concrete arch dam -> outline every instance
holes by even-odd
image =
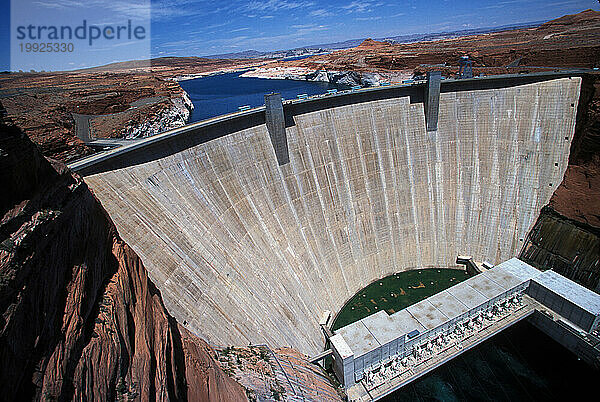
[[[79,169],[116,224],[121,235],[143,259],[170,312],[182,323],[211,342],[219,344],[267,343],[272,346],[290,345],[307,354],[316,354],[324,345],[317,320],[324,310],[338,311],[349,298],[370,282],[396,272],[427,267],[454,267],[457,254],[473,255],[475,259],[498,263],[517,254],[540,211],[560,183],[567,165],[581,82],[580,77],[548,78],[523,82],[480,84],[442,82],[437,131],[427,131],[420,86],[391,88],[330,97],[284,105],[290,163],[279,165],[265,122],[264,111],[253,111],[170,134]]]

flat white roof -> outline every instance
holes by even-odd
[[[501,287],[489,278],[483,274],[480,274],[470,279],[474,280],[469,280],[468,285],[483,295],[489,300],[494,298],[504,293],[506,289]]]
[[[449,320],[449,318],[434,306],[428,298],[406,308],[407,311],[424,327],[430,330],[439,327]]]
[[[391,316],[393,319],[406,335],[414,330],[418,330],[420,334],[425,331],[425,327],[409,313],[407,309],[404,309],[395,313]]]
[[[546,288],[595,316],[600,315],[600,295],[584,287],[569,279],[564,277],[553,271],[547,270],[542,273],[532,280],[545,288]]]
[[[470,286],[466,280],[446,290],[446,292],[453,296],[470,309],[476,308],[484,303],[488,300],[485,296],[474,289]]]
[[[401,322],[388,314],[384,311],[379,311],[378,313],[370,315],[361,320],[365,326],[375,338],[379,344],[384,345],[402,336],[405,332]]]
[[[364,324],[362,320],[360,320],[355,322],[337,330],[336,335],[341,335],[354,354],[354,358],[361,356],[378,347],[381,346]]]
[[[470,309],[469,307],[457,299],[456,297],[446,290],[445,290],[430,297],[429,300],[435,307],[443,313],[451,320],[469,311]]]
[[[513,276],[520,279],[524,282],[540,275],[541,271],[526,263],[522,261],[517,258],[512,258],[496,266],[487,272],[498,272],[500,271],[508,273]]]

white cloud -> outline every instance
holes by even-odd
[[[300,45],[307,40],[305,35],[314,32],[329,30],[328,26],[315,24],[307,24],[305,25],[296,25],[292,27],[294,31],[285,34],[269,36],[267,35],[251,36],[239,36],[235,38],[221,38],[208,40],[203,43],[203,48],[218,49],[222,51],[241,49],[251,49],[259,47],[267,47],[280,48],[282,42],[288,43],[290,49],[296,45]],[[185,41],[170,42],[168,47],[174,51],[177,49],[185,49],[189,53],[193,48],[198,47],[198,42],[193,40]]]
[[[234,9],[236,6],[233,2],[223,5],[223,1],[215,0],[160,0],[152,3],[152,16],[153,20],[166,20],[181,17],[190,18],[192,17],[205,16],[217,14]]]
[[[354,1],[340,8],[347,10],[349,14],[354,12],[359,13],[372,12],[376,8],[381,7],[385,3],[366,0],[364,1]]]
[[[308,7],[316,5],[311,1],[300,1],[278,0],[271,0],[261,1],[253,0],[248,3],[245,7],[246,10],[252,12],[273,12],[281,10],[288,10],[299,9]]]
[[[44,8],[56,9],[77,8],[81,8],[85,6],[85,2],[70,0],[56,0],[51,2],[41,1],[36,1],[31,4]]]
[[[358,17],[354,19],[357,21],[374,21],[379,20],[383,17],[379,16],[374,16],[370,17]]]
[[[213,24],[206,26],[198,32],[201,32],[207,30],[213,29],[226,26],[230,24],[230,22],[228,21],[226,22]]]
[[[150,19],[152,5],[150,0],[115,0],[111,1],[101,0],[89,0],[85,1],[75,0],[40,0],[27,3],[36,7],[48,9],[50,13],[60,12],[79,13],[83,16],[87,16],[91,20],[99,15],[116,14],[113,17],[137,19]]]
[[[319,17],[329,17],[334,16],[334,13],[324,9],[318,9],[310,12],[311,17],[312,16]]]
[[[323,25],[312,24],[309,24],[305,25],[295,25],[291,27],[296,30],[295,34],[297,34],[302,35],[310,32],[321,31],[329,29],[327,26]]]
[[[545,2],[544,7],[552,7],[556,6],[573,5],[573,2],[568,1],[564,1],[562,2],[546,3]]]
[[[313,27],[316,25],[314,24],[306,24],[302,25],[292,25],[291,28],[297,29],[301,29]]]
[[[151,0],[116,0],[112,1],[98,0],[79,1],[77,0],[57,0],[49,1],[39,0],[31,3],[39,7],[51,9],[72,10],[81,9],[82,12],[89,12],[92,17],[94,11],[99,11],[103,13],[106,11],[114,12],[122,16],[140,18],[150,17],[151,5]]]

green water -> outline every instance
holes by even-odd
[[[363,289],[347,302],[335,319],[332,327],[334,331],[347,325],[384,309],[389,314],[399,311],[415,303],[452,286],[468,278],[467,274],[464,270],[452,269],[422,269],[408,271],[394,274],[374,282]]]

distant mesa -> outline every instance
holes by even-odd
[[[570,26],[578,24],[580,25],[591,24],[597,23],[600,18],[600,11],[596,11],[591,9],[587,9],[587,10],[574,14],[564,16],[547,22],[540,27],[540,29],[544,29]]]
[[[388,42],[373,40],[375,39],[368,38],[363,41],[357,48],[358,49],[364,49],[362,50],[369,49],[374,49],[389,46]]]

